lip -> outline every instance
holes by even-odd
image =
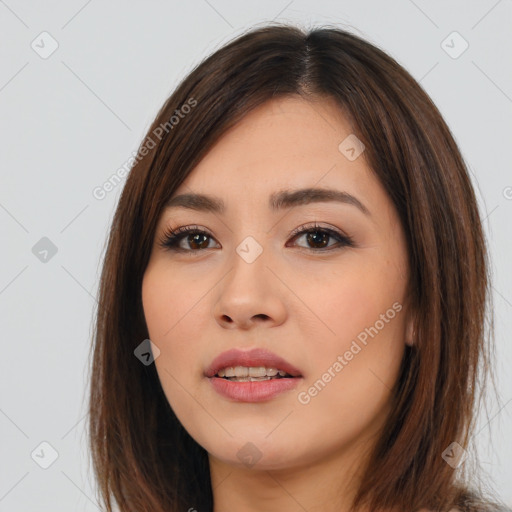
[[[217,356],[204,373],[214,390],[221,395],[237,402],[260,402],[272,399],[281,393],[295,388],[303,379],[301,371],[284,359],[265,349],[254,349],[247,351],[232,349]],[[223,368],[241,366],[253,367],[262,366],[269,368],[274,368],[284,371],[293,376],[263,381],[242,382],[232,381],[222,378],[216,377],[216,373]]]
[[[208,380],[215,391],[226,398],[239,402],[261,402],[269,400],[286,391],[294,389],[303,379],[299,377],[293,378],[282,378],[263,381],[243,382],[230,381],[223,378],[215,377],[209,377]]]
[[[261,366],[269,368],[275,368],[284,371],[294,377],[302,377],[301,371],[287,361],[266,349],[256,348],[248,351],[244,351],[237,349],[232,349],[222,353],[214,359],[204,373],[205,376],[211,378],[215,376],[219,370],[228,367],[244,366],[249,367],[257,367]]]

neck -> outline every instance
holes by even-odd
[[[258,469],[257,463],[251,468],[237,466],[225,462],[210,455],[209,461],[214,503],[213,512],[225,512],[229,510],[238,510],[242,512],[258,512],[262,510],[269,512],[280,512],[284,510],[291,512],[349,512],[356,491],[362,460],[362,447],[352,445],[350,452],[342,451],[318,458],[316,462],[309,460],[307,464],[283,467],[266,467]]]

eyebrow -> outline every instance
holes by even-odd
[[[295,190],[284,190],[271,194],[269,201],[269,208],[275,212],[296,206],[319,202],[337,202],[352,205],[356,207],[366,215],[371,216],[371,214],[367,207],[358,199],[347,192],[324,188],[307,188]],[[193,194],[181,194],[173,197],[165,204],[166,208],[184,208],[193,210],[221,214],[225,213],[225,205],[223,200],[217,197],[201,194],[191,193]]]

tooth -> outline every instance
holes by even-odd
[[[250,367],[249,370],[248,375],[251,377],[263,377],[267,375],[266,368],[264,367]]]
[[[279,374],[282,378],[287,375],[285,371],[279,370],[275,368],[267,368],[262,366],[258,367],[249,367],[237,366],[235,367],[227,367],[220,370],[216,373],[220,377],[232,377],[243,378],[250,377],[259,378],[267,376],[270,377],[274,377]]]
[[[249,376],[249,368],[240,366],[238,366],[234,368],[235,375],[238,377],[245,377]]]
[[[255,382],[260,381],[271,380],[271,377],[235,377],[229,379],[230,381],[239,382]]]

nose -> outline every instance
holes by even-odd
[[[235,329],[235,328],[247,330],[259,325],[264,325],[272,327],[282,324],[287,316],[284,297],[286,289],[276,276],[276,272],[268,267],[268,262],[263,253],[254,261],[249,263],[237,254],[232,259],[232,267],[216,288],[217,293],[212,310],[213,317],[221,327]]]

